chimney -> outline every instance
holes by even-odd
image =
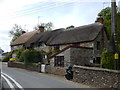
[[[44,26],[39,26],[39,29],[37,29],[41,32],[44,32]]]
[[[103,24],[104,22],[104,20],[102,16],[97,17],[97,20],[95,22]]]
[[[24,31],[22,31],[22,34],[27,33]]]

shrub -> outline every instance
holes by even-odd
[[[2,61],[3,62],[8,62],[11,56],[11,54],[9,54],[3,58]]]
[[[119,67],[118,68],[120,71],[120,44],[118,44],[118,50],[119,56],[118,65]]]
[[[108,52],[107,49],[104,49],[102,53],[102,57],[100,66],[101,68],[114,69],[114,55]]]
[[[20,62],[24,62],[24,52],[22,52],[18,61]]]
[[[37,63],[41,61],[41,55],[39,51],[33,50],[25,50],[21,55],[20,60],[22,60],[23,59],[25,63]]]
[[[21,49],[15,51],[16,55],[16,56],[17,61],[21,61],[19,62],[23,61],[20,59],[21,55],[24,50],[24,49],[25,48]]]

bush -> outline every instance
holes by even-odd
[[[25,60],[23,61],[27,64],[28,63],[37,63],[41,61],[41,55],[39,51],[33,50],[25,50],[21,55],[20,60]]]
[[[9,54],[3,58],[2,61],[3,62],[8,62],[11,56],[11,54]]]
[[[114,55],[108,52],[107,49],[104,49],[102,53],[102,57],[100,66],[101,68],[114,69]]]
[[[118,50],[119,56],[118,65],[119,67],[118,68],[120,71],[120,44],[118,44]]]
[[[21,55],[24,50],[25,49],[20,49],[15,51],[16,55],[16,57],[17,61],[23,62],[22,61],[24,60],[20,59]]]

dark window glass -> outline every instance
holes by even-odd
[[[100,50],[100,43],[101,42],[97,41],[97,50]]]
[[[64,66],[64,56],[56,56],[55,59],[55,66],[65,67]]]
[[[100,64],[101,57],[96,57],[95,64]]]
[[[54,48],[54,50],[60,50],[60,49],[59,45],[55,45]]]
[[[74,43],[73,46],[80,46],[80,43]]]
[[[38,46],[41,48],[44,48],[45,46],[45,44],[41,42],[40,42]]]
[[[34,43],[31,43],[30,46],[30,48],[34,48]]]

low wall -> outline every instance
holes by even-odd
[[[41,65],[25,65],[24,63],[20,62],[8,62],[8,67],[13,67],[17,68],[26,69],[28,70],[40,72],[41,70]]]
[[[120,71],[114,70],[104,69],[93,67],[91,67],[77,66],[76,65],[73,67],[74,73],[73,81],[76,82],[82,83],[88,85],[95,87],[102,88],[120,88]]]
[[[46,65],[45,70],[46,74],[47,73],[58,75],[63,76],[65,75],[65,69],[62,67],[53,67],[49,65]]]

